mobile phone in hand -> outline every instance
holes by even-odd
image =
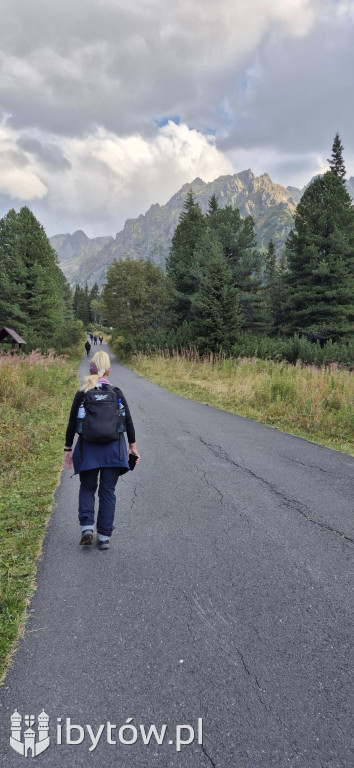
[[[130,470],[133,471],[135,467],[138,457],[136,454],[130,452],[128,460]]]

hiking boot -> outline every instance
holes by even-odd
[[[109,539],[104,539],[106,540],[98,540],[98,544],[99,550],[108,550],[110,546],[110,542]]]
[[[87,530],[83,531],[81,536],[80,545],[90,545],[92,544],[93,536],[93,530]]]

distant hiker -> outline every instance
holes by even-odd
[[[97,341],[98,339],[97,335],[94,335],[93,339],[94,341],[94,345],[97,345]]]
[[[90,342],[87,340],[85,344],[85,348],[88,356],[90,354],[91,346]]]
[[[103,340],[103,336],[99,336],[100,345],[102,345]]]
[[[94,334],[90,333],[90,338],[92,344],[93,339],[93,335]]]
[[[127,401],[119,388],[111,386],[107,378],[110,372],[110,360],[106,351],[97,351],[90,362],[90,375],[86,378],[86,382],[75,395],[71,409],[66,435],[66,442],[64,450],[64,465],[68,470],[74,464],[74,472],[80,475],[79,506],[79,519],[81,530],[80,545],[90,545],[93,539],[95,508],[95,494],[98,486],[99,507],[96,526],[99,550],[109,550],[116,505],[115,489],[119,476],[131,469],[139,462],[140,456],[136,448],[134,427]],[[123,434],[119,435],[121,421],[119,415],[120,411],[125,417],[125,427],[129,443],[128,452]],[[72,446],[76,429],[82,431],[72,455]]]

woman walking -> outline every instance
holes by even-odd
[[[109,549],[111,535],[114,528],[114,519],[116,498],[115,489],[119,476],[130,470],[129,457],[136,457],[136,464],[141,459],[136,447],[134,427],[128,404],[121,390],[110,385],[108,378],[110,371],[110,359],[106,352],[98,351],[91,360],[90,373],[84,384],[75,395],[71,409],[66,435],[66,442],[64,450],[64,466],[69,469],[74,466],[75,474],[80,474],[79,506],[79,519],[81,530],[80,545],[90,545],[93,539],[95,494],[98,486],[99,506],[97,520],[97,537],[99,549],[104,550]],[[79,437],[72,455],[72,446],[77,426],[78,411],[84,400],[84,395],[94,389],[99,390],[96,400],[103,401],[110,398],[106,393],[113,391],[125,410],[125,425],[129,444],[128,454],[123,434],[120,439],[112,439],[108,442],[91,442]]]

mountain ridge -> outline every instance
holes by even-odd
[[[286,239],[293,225],[293,217],[298,203],[308,184],[301,190],[293,186],[286,187],[272,182],[268,172],[256,177],[250,169],[231,175],[223,175],[210,182],[205,182],[199,177],[185,184],[163,205],[154,202],[145,213],[126,220],[123,228],[115,237],[109,236],[96,237],[91,239],[81,230],[77,230],[72,234],[58,234],[49,238],[52,246],[56,250],[62,271],[73,286],[76,282],[82,285],[87,281],[90,288],[96,281],[101,288],[104,282],[107,269],[114,259],[120,260],[126,256],[135,259],[146,258],[159,265],[164,266],[187,193],[192,188],[203,213],[206,213],[211,194],[216,194],[220,208],[229,205],[239,209],[242,217],[251,215],[255,222],[255,230],[258,248],[267,249],[270,238],[274,240],[277,256],[282,252]],[[347,183],[348,191],[354,196],[354,176]]]

